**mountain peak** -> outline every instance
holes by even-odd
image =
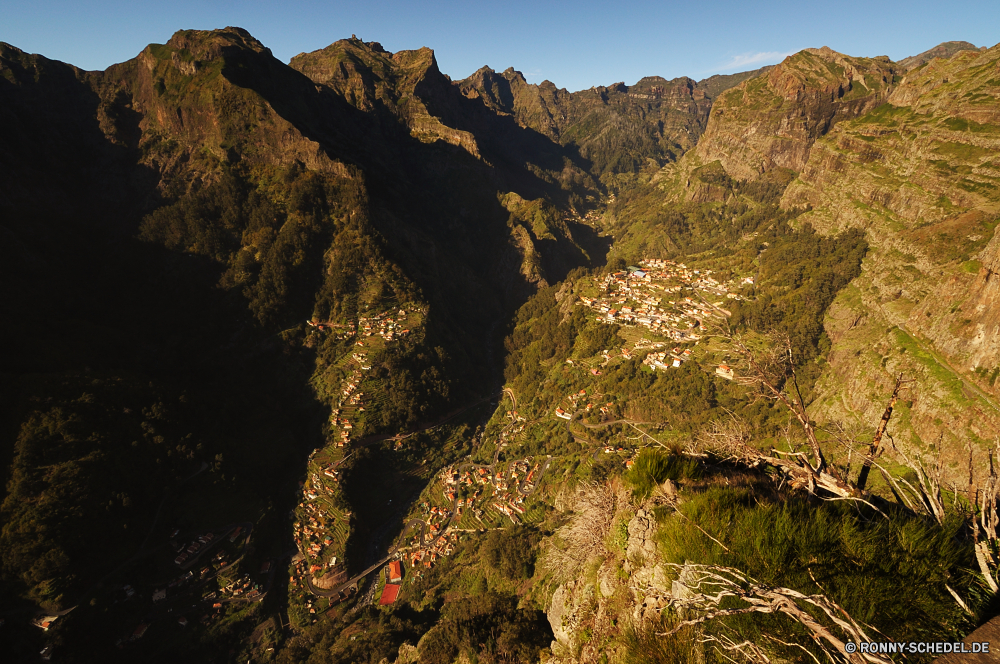
[[[948,59],[957,53],[963,51],[975,51],[984,50],[967,41],[948,41],[941,43],[934,47],[916,55],[904,58],[898,63],[908,71],[923,64],[935,58],[941,58]]]
[[[271,55],[271,51],[245,29],[231,26],[222,29],[206,31],[202,30],[180,30],[172,36],[166,45],[177,50],[187,49],[195,58],[207,60],[215,59],[226,51],[233,48]]]

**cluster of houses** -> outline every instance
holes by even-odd
[[[329,513],[323,504],[317,501],[319,494],[315,491],[324,491],[324,486],[314,472],[311,486],[304,487],[304,501],[298,504],[305,516],[296,521],[293,526],[293,537],[297,548],[303,556],[307,556],[309,560],[318,560],[322,558],[323,551],[336,544],[334,538],[330,533],[335,517]],[[334,489],[325,486],[326,492],[332,494]]]
[[[336,446],[342,448],[347,447],[350,441],[354,426],[348,416],[347,411],[364,411],[363,403],[364,393],[360,388],[362,377],[362,372],[370,369],[367,354],[362,352],[354,352],[350,358],[358,365],[341,385],[337,406],[331,411],[330,422],[333,436],[340,435],[336,440]]]
[[[679,367],[691,358],[692,353],[691,349],[686,349],[682,350],[676,347],[669,351],[665,351],[649,353],[643,360],[643,364],[653,368],[665,370],[674,367]]]
[[[406,324],[407,312],[401,308],[396,315],[386,312],[377,314],[371,317],[359,317],[357,324],[345,324],[315,319],[307,320],[306,324],[319,332],[336,334],[340,338],[347,338],[356,334],[363,337],[380,336],[387,341],[409,334],[410,329],[402,329]]]
[[[411,567],[416,568],[422,567],[430,569],[439,557],[451,555],[458,540],[458,532],[444,532],[439,537],[435,536],[429,543],[417,546],[405,554]],[[433,527],[430,532],[434,533]],[[440,524],[437,529],[440,530]],[[401,570],[399,576],[401,577]]]
[[[509,463],[505,471],[502,467],[494,472],[489,466],[465,466],[461,471],[452,466],[446,467],[438,477],[443,484],[442,495],[451,504],[452,508],[432,506],[425,502],[421,506],[426,517],[427,531],[430,537],[428,542],[422,543],[418,534],[412,547],[402,549],[407,552],[404,557],[413,568],[431,568],[440,556],[450,555],[458,539],[458,532],[450,526],[454,517],[460,517],[463,511],[470,508],[481,523],[484,511],[481,507],[491,507],[510,518],[513,523],[519,523],[517,516],[525,513],[524,500],[533,491],[541,473],[540,464],[526,458]],[[493,489],[485,498],[483,491],[487,488]]]
[[[178,555],[174,560],[175,564],[180,567],[185,567],[193,562],[198,556],[200,551],[211,544],[215,538],[213,533],[209,532],[199,536],[189,543],[177,543],[172,541],[171,543]]]
[[[401,329],[406,323],[407,312],[401,308],[396,315],[381,313],[369,318],[361,317],[358,322],[357,329],[359,336],[369,337],[375,335],[381,336],[385,341],[391,341],[395,338],[409,334],[410,329]]]
[[[725,301],[709,302],[706,297],[732,299],[741,299],[739,294],[731,292],[731,288],[753,283],[753,276],[723,284],[711,276],[712,270],[689,269],[685,264],[662,259],[644,259],[640,265],[607,275],[600,285],[602,295],[595,297],[581,297],[579,303],[596,311],[601,322],[642,326],[676,341],[695,341],[701,338],[699,332],[707,328],[713,319],[723,320],[732,313],[722,306]],[[685,289],[697,291],[701,294],[697,299],[676,295],[674,300],[666,298]]]
[[[576,410],[578,406],[578,402],[585,398],[587,394],[585,390],[581,389],[580,391],[569,395],[565,398],[571,403],[571,411],[566,411],[561,407],[557,407],[555,411],[556,417],[567,420],[571,420],[573,416],[572,411]],[[585,409],[589,412],[593,407],[593,403],[588,403]]]
[[[445,480],[445,496],[454,501],[455,490],[449,487],[459,485],[470,487],[476,484],[484,486],[489,485],[493,490],[489,506],[510,518],[514,523],[518,523],[515,515],[520,515],[525,513],[524,501],[534,488],[540,466],[536,462],[532,468],[529,458],[509,463],[506,474],[502,467],[494,473],[484,466],[464,471],[460,476],[451,469],[446,469]],[[482,488],[478,488],[472,496],[464,501],[465,506],[472,507],[482,494]],[[463,501],[459,498],[456,504],[459,510],[463,505]],[[474,510],[478,519],[482,515],[482,510]]]
[[[305,322],[306,324],[318,332],[323,333],[334,334],[337,338],[344,339],[349,338],[356,333],[355,325],[351,324],[340,324],[327,321],[321,322],[314,318]]]

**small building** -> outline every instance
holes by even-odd
[[[386,584],[379,601],[380,606],[393,604],[398,597],[401,586],[396,584]]]
[[[732,368],[727,365],[723,364],[717,367],[715,373],[721,377],[730,380],[734,380],[734,372]]]
[[[395,560],[390,562],[389,567],[389,581],[392,583],[399,583],[402,579],[402,570],[401,561]]]

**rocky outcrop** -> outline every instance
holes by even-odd
[[[290,66],[304,74],[318,85],[333,92],[355,107],[366,112],[379,111],[381,115],[393,117],[405,123],[414,137],[426,142],[441,140],[461,148],[478,159],[481,155],[475,138],[472,133],[448,125],[428,107],[446,106],[450,103],[451,83],[439,70],[433,51],[427,48],[389,53],[376,42],[365,43],[356,38],[338,41],[321,50],[297,55],[290,61]]]
[[[683,574],[679,580],[672,580],[657,553],[655,539],[657,527],[650,503],[636,510],[626,526],[628,534],[623,560],[613,555],[599,565],[593,575],[566,581],[556,588],[549,601],[547,616],[555,637],[551,650],[556,661],[588,663],[602,661],[602,656],[613,658],[609,637],[619,635],[624,621],[631,621],[637,624],[656,618],[674,593],[684,593]],[[667,486],[664,493],[673,490],[676,496],[676,486]]]
[[[886,99],[896,80],[899,70],[888,58],[853,58],[825,48],[807,49],[787,58],[764,75],[747,81],[719,96],[713,105],[707,128],[695,151],[699,161],[706,164],[718,160],[732,177],[743,180],[752,179],[769,170],[783,168],[800,171],[808,161],[810,149],[817,138],[826,134],[839,122],[858,116],[876,107]]]
[[[948,41],[940,44],[919,54],[898,60],[899,65],[908,71],[926,63],[936,58],[940,58],[947,59],[962,51],[972,51],[985,50],[985,47],[982,49],[969,42],[963,41]]]
[[[941,437],[947,457],[957,464],[971,443],[993,440],[1000,430],[1000,298],[997,285],[998,245],[994,232],[1000,212],[1000,166],[995,158],[1000,148],[1000,47],[983,51],[963,51],[946,60],[935,59],[909,73],[887,98],[888,103],[864,116],[840,123],[812,146],[807,164],[783,195],[782,206],[813,208],[799,219],[829,234],[848,227],[865,228],[872,247],[860,277],[836,300],[827,320],[827,331],[834,343],[828,366],[819,384],[818,411],[825,417],[876,422],[894,373],[918,379],[905,413],[895,422],[902,439],[920,450]]]
[[[705,87],[686,77],[669,80],[654,76],[644,78],[630,86],[620,83],[574,92],[559,88],[549,81],[530,85],[519,71],[508,69],[500,74],[485,66],[457,85],[465,96],[478,101],[498,113],[509,115],[520,124],[563,144],[575,146],[597,171],[631,171],[644,167],[646,156],[660,164],[674,160],[693,147],[704,130],[711,102]],[[712,81],[712,89],[721,91],[729,83],[729,79]]]

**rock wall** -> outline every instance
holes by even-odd
[[[702,164],[718,160],[731,176],[743,180],[752,179],[773,168],[786,168],[798,172],[806,165],[812,144],[841,121],[859,116],[881,104],[889,94],[897,77],[897,67],[887,58],[853,58],[825,48],[807,49],[787,58],[764,75],[745,82],[721,95],[713,105],[707,128],[695,151]]]
[[[852,226],[866,229],[871,248],[861,275],[835,302],[825,324],[834,346],[819,386],[816,414],[824,418],[853,420],[873,426],[885,404],[894,373],[917,379],[891,427],[912,449],[936,456],[932,444],[941,439],[945,459],[957,476],[970,450],[990,444],[1000,432],[1000,304],[997,281],[1000,247],[994,233],[1000,214],[1000,78],[1000,47],[982,51],[964,51],[947,60],[937,59],[910,72],[888,98],[888,103],[863,117],[841,123],[812,147],[807,164],[785,193],[782,206],[813,208],[798,219],[830,234]]]
[[[682,582],[671,579],[657,554],[655,541],[656,523],[651,503],[639,508],[627,524],[628,536],[623,560],[612,554],[604,561],[593,561],[597,571],[564,582],[556,587],[549,602],[547,614],[555,639],[550,647],[554,662],[571,662],[585,664],[600,662],[605,655],[612,662],[620,645],[614,642],[629,621],[636,625],[655,618],[673,594],[687,592]]]

